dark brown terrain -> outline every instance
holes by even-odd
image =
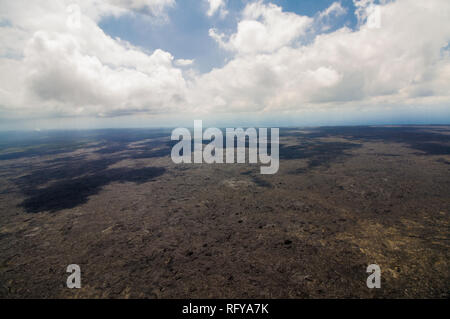
[[[348,298],[449,298],[450,285],[449,248],[450,176],[450,126],[414,126],[381,127],[338,127],[281,129],[280,142],[280,171],[274,175],[259,175],[259,164],[174,164],[170,157],[170,130],[109,130],[70,132],[0,133],[0,298]],[[79,263],[82,273],[82,289],[66,289],[66,266]],[[382,289],[368,289],[366,267],[370,264],[379,264],[382,272]]]

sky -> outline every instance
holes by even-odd
[[[450,124],[450,1],[446,0],[213,0],[1,0],[0,5],[0,130],[67,128],[188,126],[196,118],[211,126],[294,126],[380,124]]]

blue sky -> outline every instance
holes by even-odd
[[[149,23],[148,16],[139,14],[105,18],[100,21],[99,25],[105,33],[113,37],[118,37],[144,49],[151,51],[159,48],[172,53],[175,58],[188,59],[195,59],[195,65],[201,73],[209,71],[214,67],[221,67],[230,56],[229,52],[222,51],[217,44],[208,34],[208,30],[212,27],[231,33],[235,32],[241,12],[249,1],[235,0],[228,0],[227,5],[228,15],[223,19],[205,16],[208,5],[206,1],[192,0],[178,1],[174,7],[168,10],[169,18],[166,23]],[[278,0],[270,2],[282,7],[284,11],[314,17],[317,13],[327,9],[335,1],[331,0]],[[354,14],[355,7],[352,0],[342,0],[340,2],[344,8],[348,9],[345,15],[339,17],[333,21],[333,28],[328,31],[332,31],[345,25],[351,28],[356,28],[357,20]]]

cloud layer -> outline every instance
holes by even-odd
[[[327,26],[334,17],[343,14],[347,10],[338,1],[312,18],[285,11],[280,7],[267,2],[257,1],[248,3],[240,14],[235,33],[211,28],[209,34],[230,57],[224,66],[203,74],[196,73],[194,61],[187,59],[174,60],[173,55],[160,49],[148,52],[125,41],[105,34],[98,24],[103,17],[142,14],[161,23],[168,22],[167,9],[177,7],[174,0],[134,0],[80,1],[76,6],[70,1],[2,1],[0,8],[0,117],[64,116],[115,116],[140,113],[163,114],[226,112],[295,112],[314,109],[320,110],[353,106],[375,108],[381,106],[402,107],[410,105],[442,106],[450,103],[450,56],[449,52],[450,30],[450,2],[446,0],[414,1],[401,0],[391,1],[375,6],[371,0],[355,0],[359,25],[357,29],[345,27],[330,32]],[[209,1],[208,15],[213,16],[226,8],[224,1]]]

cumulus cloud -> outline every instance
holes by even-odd
[[[6,46],[7,54],[0,58],[0,69],[5,70],[15,69],[13,73],[1,73],[0,110],[12,112],[26,109],[31,113],[46,113],[54,115],[80,115],[109,116],[139,112],[157,113],[174,111],[185,98],[186,83],[180,70],[173,66],[173,58],[170,53],[159,50],[148,53],[124,41],[107,36],[98,26],[95,20],[101,12],[110,12],[110,4],[106,2],[100,11],[96,3],[92,2],[93,8],[81,7],[80,12],[68,10],[70,2],[64,5],[63,1],[46,1],[44,6],[24,1],[15,1],[1,18],[10,22],[11,26],[0,28],[2,34],[18,33],[20,45]],[[123,8],[138,9],[144,7],[153,8],[152,1],[110,1],[115,5],[119,5]],[[173,1],[157,0],[153,3],[156,9]],[[78,24],[69,19],[80,19]],[[28,15],[28,12],[36,12],[36,15]]]
[[[209,7],[207,13],[207,15],[211,17],[215,15],[218,12],[221,18],[224,18],[228,13],[226,6],[225,0],[207,0]]]
[[[184,81],[179,70],[172,67],[172,56],[168,53],[161,50],[155,50],[151,55],[143,56],[129,48],[116,47],[113,55],[124,53],[121,63],[111,64],[106,61],[118,60],[112,57],[92,56],[86,53],[76,37],[53,32],[37,32],[28,43],[25,52],[25,64],[27,71],[25,84],[34,97],[49,104],[62,105],[65,113],[70,112],[76,114],[93,114],[98,116],[120,114],[143,111],[156,113],[161,111],[160,106],[164,105],[169,108],[181,99],[184,88]]]
[[[328,8],[316,14],[315,24],[315,28],[319,33],[324,32],[330,30],[332,26],[335,22],[337,17],[341,16],[347,13],[347,9],[342,6],[340,2],[333,2]]]
[[[32,116],[42,114],[50,116],[115,116],[134,113],[166,114],[222,112],[295,112],[303,110],[322,110],[349,106],[370,107],[420,105],[444,105],[450,103],[450,23],[450,2],[446,0],[412,1],[404,0],[388,1],[378,4],[380,26],[376,27],[371,23],[367,9],[373,2],[369,0],[355,0],[359,22],[355,29],[345,27],[326,33],[314,28],[317,24],[342,14],[346,10],[338,1],[312,18],[285,11],[280,6],[260,1],[248,3],[243,10],[233,33],[213,29],[209,30],[210,36],[230,55],[226,64],[202,74],[195,70],[193,60],[182,59],[174,60],[171,53],[159,49],[148,52],[125,41],[107,36],[98,25],[103,16],[130,14],[144,10],[148,14],[165,16],[166,10],[175,3],[169,0],[141,1],[79,1],[80,15],[76,16],[76,10],[66,10],[72,2],[59,0],[38,2],[16,0],[0,2],[0,116]]]
[[[228,64],[200,77],[197,84],[205,89],[201,92],[199,100],[210,101],[205,107],[213,109],[228,108],[233,111],[261,111],[296,110],[341,106],[348,103],[379,105],[385,103],[393,104],[434,103],[449,102],[450,88],[448,80],[449,63],[448,50],[443,55],[442,48],[448,45],[450,38],[450,26],[446,21],[450,18],[448,1],[412,2],[399,0],[379,7],[383,22],[380,28],[373,28],[365,21],[357,31],[345,27],[330,33],[317,35],[313,42],[307,45],[293,46],[292,42],[305,31],[309,22],[296,14],[290,18],[299,22],[297,32],[293,27],[290,32],[281,27],[273,27],[279,21],[288,21],[281,9],[275,6],[267,6],[259,2],[246,7],[243,21],[239,22],[237,33],[232,35],[227,42],[223,36],[213,31],[212,35],[225,49],[233,49],[237,54]],[[262,12],[269,12],[280,19],[271,19],[271,23],[254,23],[252,28],[247,25],[249,16],[260,17]],[[246,33],[253,35],[253,40],[241,41]],[[280,32],[277,37],[273,29]]]
[[[271,4],[264,4],[261,0],[250,4],[246,6],[242,14],[242,19],[238,24],[236,33],[231,35],[227,41],[225,34],[220,34],[214,29],[209,30],[210,36],[218,42],[223,48],[240,53],[247,53],[252,54],[262,52],[272,52],[282,47],[290,44],[297,38],[305,33],[307,29],[312,23],[312,19],[308,17],[288,12],[283,12],[281,7]]]
[[[340,2],[333,2],[327,9],[319,13],[319,16],[320,18],[332,16],[338,16],[346,13],[346,9],[343,7],[342,6]]]

